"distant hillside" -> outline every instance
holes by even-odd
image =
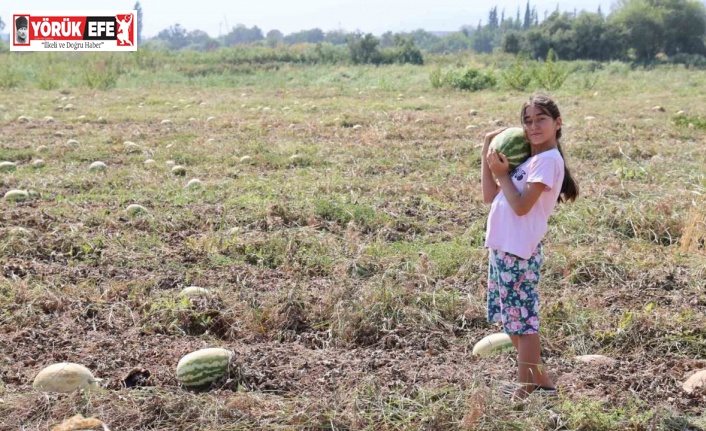
[[[0,33],[0,40],[6,43],[10,43],[10,33]]]

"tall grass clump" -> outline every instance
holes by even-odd
[[[93,62],[91,61],[86,61],[91,65],[86,65],[83,77],[83,84],[90,89],[107,90],[116,87],[120,73],[120,69],[119,64],[113,61],[112,56],[107,59]]]
[[[24,80],[23,74],[20,71],[13,63],[7,64],[0,68],[0,88],[4,89],[8,89],[15,88],[20,86]]]
[[[702,253],[706,253],[706,199],[701,198],[698,202],[694,202],[687,216],[681,238],[680,237],[681,246],[681,250],[685,252],[694,252],[698,251]]]

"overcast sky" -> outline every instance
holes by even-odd
[[[276,29],[288,34],[296,31],[317,28],[327,31],[337,29],[367,32],[379,35],[389,30],[394,32],[409,31],[421,28],[430,31],[454,31],[465,25],[477,25],[479,20],[486,22],[491,5],[497,5],[499,15],[504,7],[507,17],[515,17],[519,5],[523,19],[527,0],[431,0],[257,0],[234,2],[215,0],[180,1],[168,0],[142,0],[141,4],[143,12],[143,36],[150,37],[178,22],[189,31],[199,29],[207,32],[213,37],[227,33],[227,28],[240,24],[250,27],[257,25],[265,35],[269,30]],[[120,10],[133,8],[137,0],[113,0],[97,2],[93,0],[1,0],[0,5],[0,16],[6,24],[5,32],[9,31],[11,12],[51,10]],[[586,10],[594,13],[600,5],[604,13],[610,13],[611,0],[530,0],[530,5],[536,7],[541,21],[545,11],[554,11],[558,6],[561,11]]]

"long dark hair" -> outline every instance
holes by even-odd
[[[575,201],[579,194],[579,190],[578,185],[572,176],[568,168],[560,140],[562,136],[562,131],[560,127],[556,133],[557,144],[557,149],[564,160],[565,172],[560,194],[558,200],[560,202]],[[558,106],[550,96],[540,93],[535,93],[524,104],[522,108],[520,117],[521,123],[524,123],[524,119],[527,108],[533,106],[538,108],[545,114],[552,117],[555,120],[561,116]]]

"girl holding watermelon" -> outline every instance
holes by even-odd
[[[482,187],[484,202],[492,204],[488,219],[485,245],[489,250],[488,305],[488,321],[500,322],[516,348],[518,357],[518,387],[511,396],[520,400],[535,391],[554,396],[556,392],[554,383],[542,365],[539,332],[539,300],[538,285],[543,258],[541,241],[547,230],[547,222],[557,202],[574,201],[578,195],[578,187],[566,166],[560,142],[562,119],[556,103],[547,95],[534,93],[522,107],[520,116],[525,139],[529,142],[530,152],[527,160],[512,170],[506,155],[491,149],[491,140],[506,129],[496,130],[486,135],[482,151]]]

